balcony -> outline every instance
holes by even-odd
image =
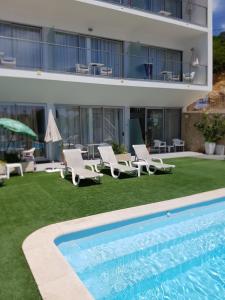
[[[147,12],[169,18],[171,18],[182,21],[188,23],[201,26],[206,28],[208,23],[207,19],[208,9],[206,6],[199,4],[192,0],[133,0],[97,0],[104,2],[138,10],[145,12]]]
[[[152,56],[150,52],[137,51],[140,55],[135,54],[131,51],[123,52],[119,52],[113,49],[109,50],[91,48],[79,47],[57,44],[0,36],[0,68],[27,70],[67,74],[83,76],[89,76],[99,78],[109,78],[145,81],[150,82],[158,82],[176,84],[201,85],[207,85],[207,66],[182,61],[182,52],[173,50],[181,54],[175,59],[169,59],[174,56],[169,54],[163,49],[163,56],[156,55]]]

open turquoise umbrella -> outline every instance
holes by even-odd
[[[27,136],[34,140],[38,137],[37,136],[35,132],[30,128],[26,125],[19,121],[13,119],[5,118],[0,118],[0,127],[1,127],[12,132],[12,136],[8,144],[7,149],[7,151],[12,140],[14,133],[19,134]]]
[[[35,140],[37,137],[36,133],[30,128],[26,125],[19,121],[13,119],[5,118],[0,118],[0,127],[1,127],[10,131],[14,133],[20,134],[23,135],[29,136],[30,138]]]

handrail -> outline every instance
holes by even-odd
[[[127,0],[129,1],[122,0],[118,1],[114,0],[98,0],[96,1],[104,2],[123,7],[125,7],[133,9],[140,11],[146,12],[157,15],[160,15],[164,17],[174,19],[188,23],[197,25],[205,27],[207,27],[208,23],[207,17],[208,7],[198,3],[196,3],[192,0],[185,0],[187,1],[178,0],[181,4],[182,9],[180,17],[176,16],[175,17],[172,13],[170,14],[160,14],[160,11],[156,12],[152,7],[140,7],[141,5],[141,0],[139,0],[140,2],[139,6],[133,3],[133,0]],[[196,16],[196,21],[190,19],[194,16],[193,11],[197,9],[201,9],[201,11],[205,10],[205,17],[203,22],[198,21],[198,19]],[[189,11],[188,13],[187,11],[185,16],[184,14],[185,9],[186,11],[190,10]],[[145,2],[143,2],[143,6],[147,6]],[[186,5],[186,8],[183,7]],[[187,18],[184,17],[186,16]]]

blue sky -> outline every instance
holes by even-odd
[[[212,0],[213,2],[214,16],[213,20],[214,26],[214,34],[218,34],[222,31],[225,31],[225,0]]]

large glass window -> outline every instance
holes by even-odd
[[[41,40],[41,29],[37,27],[33,27],[15,24],[0,22],[0,52],[2,52],[5,57],[10,57],[16,59],[16,66],[22,68],[35,68],[37,69],[41,67],[42,63],[42,51],[40,42]]]
[[[36,147],[36,156],[45,157],[45,146],[44,142],[45,128],[45,106],[39,105],[34,105],[12,104],[0,104],[0,118],[11,118],[20,121],[28,126],[33,129],[38,136],[38,140],[34,142],[28,137],[22,135],[12,134],[10,131],[0,128],[0,150],[3,151],[17,151],[29,149],[32,147]]]
[[[80,35],[68,33],[60,32],[55,32],[54,35],[54,43],[55,41],[54,50],[54,69],[65,72],[75,72],[75,68],[76,64],[86,64],[87,60],[86,39],[85,37]]]

